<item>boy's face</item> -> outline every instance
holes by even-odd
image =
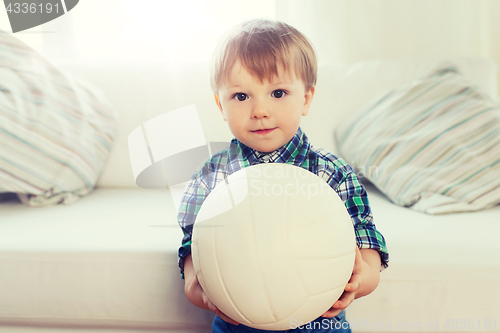
[[[288,143],[296,133],[300,124],[301,117],[307,115],[314,93],[314,88],[306,91],[303,81],[280,70],[278,77],[272,82],[265,81],[261,83],[258,78],[254,78],[238,61],[233,67],[229,77],[222,85],[215,96],[216,102],[222,114],[223,118],[227,122],[232,133],[240,142],[260,152],[271,152]]]

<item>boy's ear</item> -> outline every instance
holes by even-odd
[[[220,100],[219,96],[216,94],[214,94],[215,101],[220,110],[221,113],[224,121],[228,121],[226,119],[226,116],[223,110]]]
[[[315,87],[313,86],[306,92],[305,97],[305,101],[304,103],[302,115],[305,116],[308,114],[310,105],[312,101],[315,91]]]

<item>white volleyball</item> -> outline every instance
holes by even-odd
[[[330,308],[341,295],[351,276],[354,264],[356,243],[352,221],[343,202],[335,191],[316,175],[302,168],[288,164],[272,163],[254,165],[234,173],[218,184],[208,196],[200,209],[194,226],[192,240],[192,256],[194,268],[202,288],[213,303],[225,314],[244,325],[265,330],[286,330],[299,323],[307,323],[320,316]]]

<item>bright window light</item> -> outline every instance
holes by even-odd
[[[275,1],[265,0],[240,1],[218,0],[147,0],[143,1],[121,0],[81,0],[76,7],[65,15],[37,27],[15,34],[15,36],[23,40],[36,49],[52,57],[90,59],[117,59],[142,61],[147,60],[177,63],[208,60],[215,46],[222,35],[233,26],[245,20],[256,18],[275,18]],[[5,11],[0,10],[0,29],[11,31]]]

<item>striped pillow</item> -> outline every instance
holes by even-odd
[[[105,100],[94,88],[58,70],[36,52],[9,34],[0,30],[0,193],[16,193],[23,202],[32,206],[43,206],[60,203],[69,204],[92,191],[107,159],[115,133],[115,116]]]
[[[451,64],[441,66],[430,74],[407,85],[389,92],[367,105],[338,127],[335,136],[342,156],[390,199],[397,204],[430,214],[475,211],[500,204],[500,107],[492,102],[490,98],[473,85]]]

